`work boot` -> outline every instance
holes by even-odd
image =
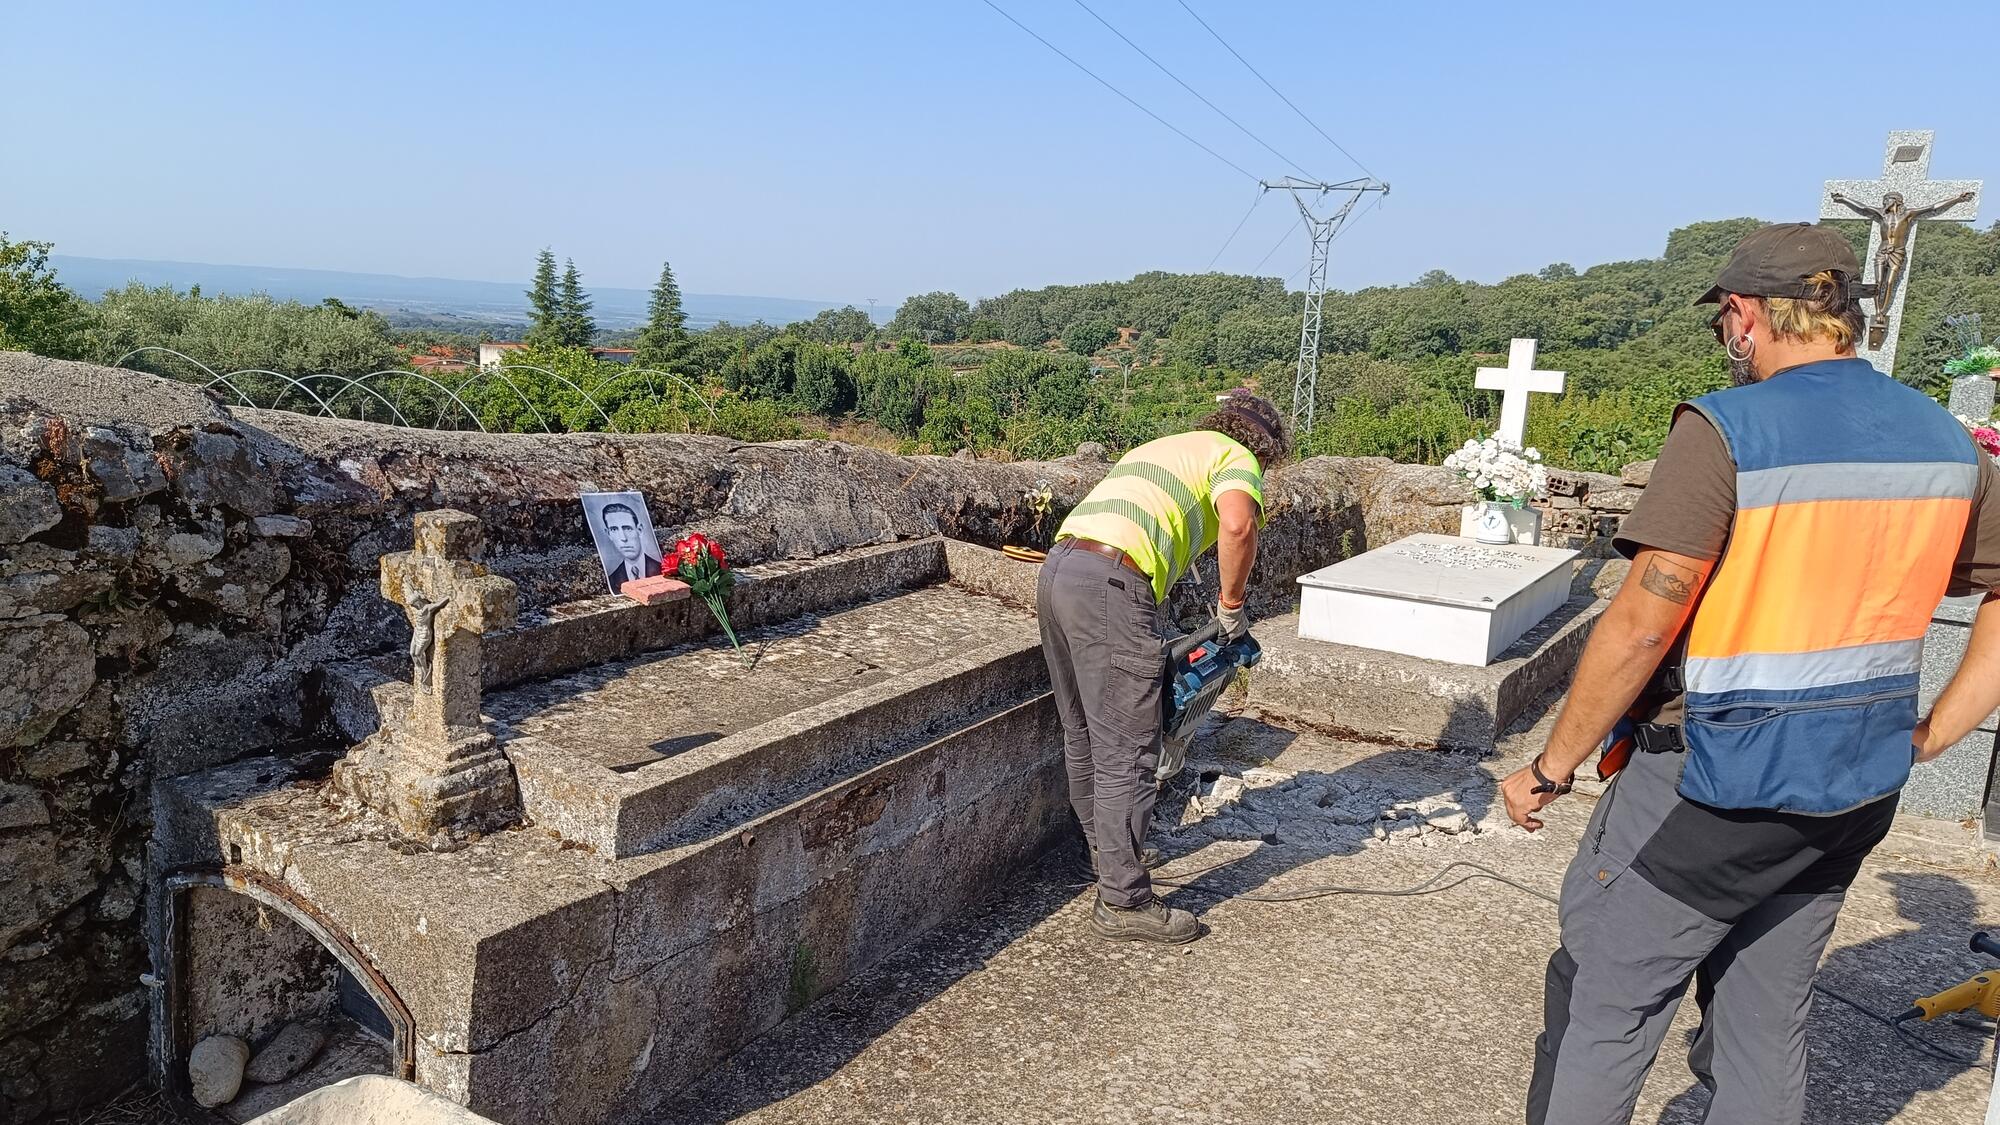
[[[1071,864],[1072,872],[1080,880],[1095,884],[1098,878],[1093,849],[1085,846],[1073,853]],[[1148,871],[1156,869],[1164,863],[1159,849],[1148,847],[1141,850],[1141,865]]]
[[[1108,905],[1099,897],[1094,904],[1090,922],[1091,929],[1102,939],[1117,941],[1142,941],[1168,945],[1186,944],[1201,937],[1200,924],[1190,912],[1169,907],[1156,898],[1136,907],[1122,908]]]

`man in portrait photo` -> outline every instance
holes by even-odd
[[[660,575],[662,571],[662,558],[647,550],[649,538],[648,528],[633,505],[621,501],[605,504],[598,514],[600,551],[605,563],[607,581],[612,592],[619,592],[627,581]]]

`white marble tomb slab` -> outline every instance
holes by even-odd
[[[1306,638],[1465,665],[1485,666],[1521,636],[1567,601],[1575,550],[1517,545],[1485,545],[1442,534],[1418,534],[1300,577],[1301,603],[1299,634]]]

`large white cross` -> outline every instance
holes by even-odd
[[[1855,208],[1854,204],[1881,211],[1890,192],[1900,194],[1906,211],[1922,211],[1970,191],[1973,197],[1919,218],[1928,221],[1970,221],[1976,218],[1981,181],[1934,181],[1927,179],[1934,131],[1890,131],[1881,176],[1878,180],[1837,180],[1825,182],[1819,218],[1824,219],[1870,219]],[[1872,342],[1871,333],[1865,330],[1857,352],[1885,374],[1892,374],[1902,312],[1919,222],[1907,222],[1900,245],[1889,248],[1902,255],[1892,292],[1878,293],[1870,306],[1871,326],[1884,310],[1886,331],[1878,345]],[[1885,221],[1871,219],[1871,235],[1862,281],[1875,285],[1881,273]],[[1835,195],[1843,196],[1849,203],[1836,200]]]
[[[1537,340],[1516,338],[1511,341],[1508,366],[1504,368],[1478,368],[1474,385],[1480,389],[1502,390],[1503,396],[1499,425],[1495,437],[1518,448],[1523,445],[1529,393],[1561,394],[1565,384],[1565,373],[1558,371],[1538,371],[1533,369]]]

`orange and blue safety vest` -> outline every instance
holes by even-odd
[[[1750,386],[1722,390],[1687,403],[1715,425],[1736,463],[1736,509],[1727,547],[1688,628],[1685,662],[1687,759],[1681,794],[1709,806],[1825,814],[1848,810],[1897,791],[1908,780],[1924,635],[1947,584],[1974,503],[1979,455],[1966,430],[1927,396],[1883,376],[1862,359],[1842,359],[1802,365]]]

